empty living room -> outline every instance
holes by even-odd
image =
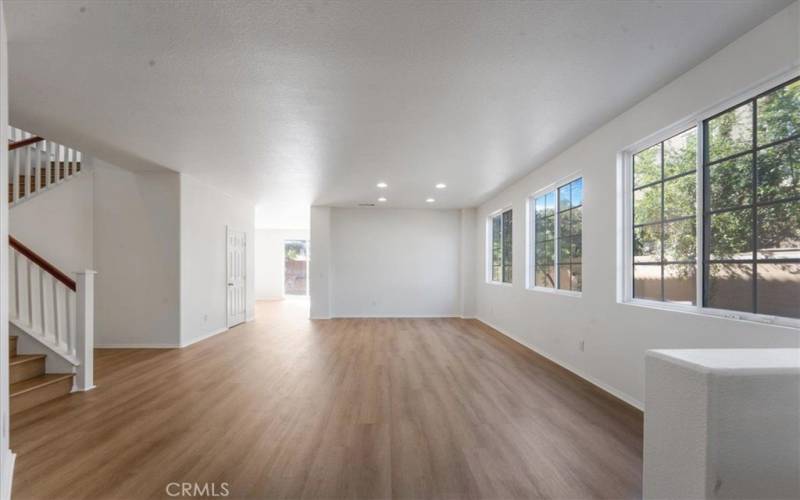
[[[619,500],[799,500],[800,496],[800,0],[0,0],[0,179],[0,315],[0,500],[278,499]]]

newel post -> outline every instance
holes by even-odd
[[[76,354],[80,362],[76,379],[76,390],[81,391],[87,391],[94,388],[93,377],[94,321],[94,280],[96,271],[88,269],[77,273],[76,288]]]

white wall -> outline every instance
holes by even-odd
[[[83,170],[77,175],[69,180],[40,193],[32,196],[10,209],[10,234],[63,271],[71,275],[76,272],[93,268],[94,192],[93,169],[87,167],[90,161],[84,161]]]
[[[460,301],[460,213],[456,210],[421,210],[332,208],[330,212],[330,290],[331,316],[338,317],[460,316],[461,312]],[[312,263],[317,257],[318,243],[312,230]]]
[[[232,229],[246,232],[247,276],[246,318],[254,318],[255,292],[254,281],[255,231],[254,227],[255,207],[249,202],[228,195],[189,176],[181,174],[180,179],[180,248],[181,345],[187,345],[227,329],[226,300],[227,295],[226,252],[226,225]]]
[[[617,199],[616,152],[648,135],[743,91],[798,64],[800,53],[800,40],[798,7],[795,3],[720,52],[535,170],[480,207],[476,223],[478,261],[476,271],[478,318],[639,407],[643,399],[644,355],[646,350],[657,348],[751,347],[795,347],[800,345],[800,335],[797,330],[739,321],[618,304],[616,300],[617,259],[616,208]],[[584,176],[583,295],[579,298],[525,290],[525,206],[527,197],[537,190],[579,169]],[[514,256],[513,287],[485,284],[485,220],[490,212],[510,205],[514,208]],[[580,341],[585,341],[585,352],[579,349]],[[619,76],[624,79],[624,67]]]
[[[302,229],[255,229],[255,269],[254,276],[255,300],[279,300],[284,298],[284,271],[285,260],[284,241],[289,240],[309,240],[309,231]]]
[[[180,255],[179,210],[180,178],[178,173],[146,172],[135,173],[93,158],[95,185],[94,210],[94,264],[97,271],[95,294],[95,338],[97,347],[176,347],[180,343],[179,286]]]

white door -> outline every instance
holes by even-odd
[[[246,233],[227,228],[227,326],[230,327],[245,321],[246,295]]]

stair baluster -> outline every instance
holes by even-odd
[[[9,313],[11,323],[31,337],[74,365],[76,377],[76,390],[84,391],[93,388],[93,371],[94,271],[88,270],[77,273],[77,281],[70,278],[14,238],[10,238],[9,262],[11,305]]]
[[[70,147],[46,140],[41,137],[10,126],[9,161],[9,201],[12,205],[22,201],[32,195],[47,189],[53,184],[58,184],[75,176],[82,171],[82,153]]]

